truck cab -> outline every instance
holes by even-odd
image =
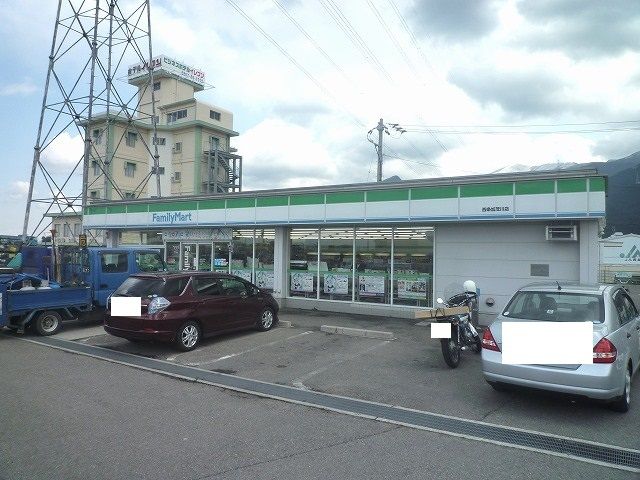
[[[143,272],[157,272],[166,271],[166,266],[158,249],[108,248],[92,247],[88,249],[89,255],[89,273],[84,275],[85,281],[93,287],[93,301],[95,306],[105,307],[107,299],[130,275]]]

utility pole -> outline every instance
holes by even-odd
[[[382,182],[382,175],[383,153],[382,149],[383,145],[383,133],[385,129],[384,123],[382,118],[381,118],[376,128],[378,130],[379,136],[377,148],[378,157],[377,172],[377,182]]]

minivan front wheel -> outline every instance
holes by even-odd
[[[270,330],[273,326],[275,321],[275,316],[273,310],[269,308],[264,308],[260,314],[257,325],[257,329],[260,331],[266,331]]]
[[[623,413],[628,411],[630,407],[631,397],[631,366],[629,366],[626,371],[624,381],[624,388],[623,393],[621,397],[611,404],[612,409]]]
[[[201,334],[200,329],[197,323],[193,321],[189,321],[182,326],[177,332],[175,340],[178,348],[183,351],[190,351],[196,348],[200,341]]]

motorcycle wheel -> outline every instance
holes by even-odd
[[[459,347],[453,338],[447,339],[441,339],[441,347],[443,356],[446,363],[450,368],[457,368],[460,362],[461,352]]]

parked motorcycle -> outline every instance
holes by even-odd
[[[437,323],[451,323],[451,338],[441,338],[441,348],[444,359],[447,365],[452,368],[457,368],[460,362],[462,351],[470,349],[475,353],[481,353],[481,339],[476,329],[472,323],[470,313],[462,314],[438,318]],[[437,303],[445,307],[451,307],[468,306],[470,311],[477,300],[477,291],[475,282],[469,280],[464,282],[463,286],[464,292],[452,295],[446,302],[441,298],[437,298]]]

